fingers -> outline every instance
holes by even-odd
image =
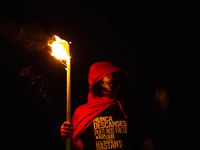
[[[60,128],[61,129],[68,130],[72,130],[72,126],[70,122],[64,122]]]
[[[72,126],[61,126],[60,129],[72,130]]]
[[[72,129],[67,129],[69,128],[65,129],[67,128],[61,128],[60,130],[61,134],[72,134],[73,129],[72,131]]]
[[[61,127],[64,126],[71,126],[72,128],[72,124],[71,123],[66,121],[66,122],[63,123]]]
[[[61,132],[61,136],[67,138],[72,137],[72,133],[70,132],[71,133]]]
[[[66,122],[63,123],[60,128],[61,136],[64,142],[65,142],[67,138],[71,138],[72,137],[73,129],[71,123],[66,121]]]

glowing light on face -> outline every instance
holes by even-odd
[[[112,88],[113,84],[112,86],[113,75],[111,74],[109,74],[103,78],[101,84],[101,86],[107,89],[107,90],[111,92],[112,90]]]
[[[112,92],[118,92],[121,86],[122,82],[122,77],[123,79],[122,72],[114,72],[112,73],[107,75],[102,79],[100,83],[102,87],[104,87],[107,91]]]
[[[68,42],[64,40],[63,40],[57,36],[55,34],[54,38],[55,36],[55,41],[53,43],[49,44],[48,44],[51,48],[52,46],[52,51],[51,55],[56,57],[58,59],[63,59],[67,61],[67,63],[70,57],[69,54],[67,54],[69,47],[69,42]]]

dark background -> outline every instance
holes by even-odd
[[[199,135],[197,122],[199,118],[198,110],[199,76],[198,72],[199,70],[200,27],[199,2],[183,1],[166,1],[162,0],[156,1],[131,0],[127,1],[112,0],[87,2],[83,1],[68,1],[60,0],[54,1],[38,0],[10,1],[0,1],[1,10],[0,27],[1,34],[0,38],[1,46],[1,98],[0,102],[1,106],[1,140],[0,149],[4,150],[15,149],[45,149],[60,150],[65,148],[61,138],[59,129],[61,125],[65,120],[65,71],[61,63],[49,54],[49,49],[46,43],[50,37],[55,34],[64,39],[72,42],[71,48],[72,58],[72,114],[76,108],[87,101],[88,85],[87,79],[89,68],[94,62],[105,60],[115,63],[119,67],[127,71],[129,75],[130,85],[129,95],[125,104],[127,111],[131,114],[133,107],[137,107],[144,112],[153,134],[153,138],[156,150],[165,150],[196,149]],[[167,110],[161,113],[163,109],[155,101],[155,91],[159,89],[166,92],[168,96],[165,100],[170,104],[166,106]]]

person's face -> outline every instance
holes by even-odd
[[[120,87],[121,83],[120,73],[119,72],[115,72],[110,74],[109,74],[105,76],[102,80],[101,85],[103,87],[108,91],[110,92],[114,92],[118,91],[119,87]]]

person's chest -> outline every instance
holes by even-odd
[[[83,140],[85,144],[85,149],[94,149],[98,150],[115,149],[126,149],[126,147],[128,139],[128,134],[127,136],[128,131],[127,127],[128,127],[127,121],[124,116],[122,111],[117,104],[113,105],[112,105],[102,112],[96,118],[88,127],[84,132],[83,135]]]

